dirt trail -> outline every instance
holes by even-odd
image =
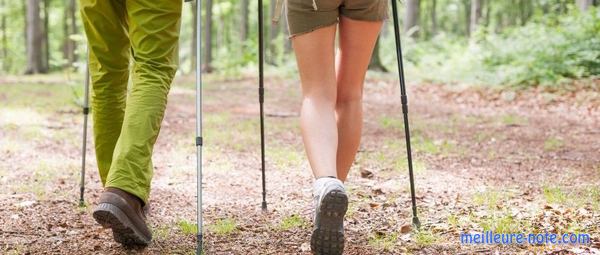
[[[506,232],[580,232],[592,235],[591,245],[583,246],[559,246],[552,249],[564,253],[600,253],[600,88],[598,80],[593,87],[571,92],[546,92],[542,90],[502,91],[486,88],[459,89],[455,87],[410,84],[409,94],[419,211],[423,227],[420,231],[406,229],[411,216],[398,86],[391,77],[382,76],[368,79],[365,93],[365,128],[360,151],[347,183],[351,201],[347,219],[347,254],[455,253],[530,252],[544,247],[516,246],[459,246],[459,233],[494,229]],[[76,207],[80,156],[81,116],[77,107],[71,103],[71,87],[59,84],[29,85],[27,89],[18,88],[22,84],[0,84],[0,103],[7,106],[0,110],[0,253],[124,254],[132,252],[146,254],[191,254],[195,246],[195,197],[194,94],[191,82],[181,78],[173,89],[154,157],[155,175],[151,197],[150,224],[154,233],[154,241],[148,248],[128,250],[113,242],[109,231],[96,225],[89,213],[101,191],[91,147],[88,151],[86,209]],[[299,89],[293,80],[270,78],[267,82],[266,108],[268,213],[260,212],[260,152],[256,85],[253,79],[207,82],[205,93],[205,160],[204,164],[205,240],[207,254],[309,254],[310,212],[310,186],[311,180],[298,129]]]

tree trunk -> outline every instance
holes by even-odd
[[[193,23],[192,28],[192,35],[190,49],[191,49],[190,54],[190,68],[189,72],[191,73],[195,70],[197,63],[196,59],[197,43],[197,33],[198,33],[196,24],[197,22],[198,17],[197,10],[197,2],[192,0],[191,5],[192,19]]]
[[[42,60],[43,60],[42,44],[43,36],[42,31],[42,27],[40,15],[40,9],[39,0],[27,0],[26,8],[27,16],[26,14],[27,24],[26,28],[27,30],[26,48],[27,56],[27,66],[25,74],[32,74],[44,72]]]
[[[577,5],[582,12],[584,12],[588,10],[590,6],[594,5],[592,0],[576,0]]]
[[[70,36],[78,33],[77,22],[77,18],[76,14],[77,10],[76,0],[70,0],[69,3],[69,18],[70,24],[69,37],[67,37],[68,41],[68,56],[69,66],[73,67],[73,64],[77,61],[76,46],[76,42],[70,39]]]
[[[287,6],[285,5],[282,7],[284,8],[283,12],[282,17],[280,20],[281,28],[282,31],[287,31],[288,27],[288,22],[287,15],[283,15],[286,13],[287,13]],[[286,54],[292,52],[292,49],[291,40],[287,39],[287,35],[289,34],[286,34],[286,39],[284,40],[285,42],[284,51]]]
[[[206,0],[206,5],[205,28],[205,37],[204,48],[205,50],[203,68],[204,72],[208,73],[212,72],[212,16],[212,0]]]
[[[278,48],[275,40],[276,40],[279,35],[280,31],[280,26],[278,26],[274,24],[270,25],[269,39],[271,39],[267,42],[269,46],[270,56],[267,60],[268,63],[271,64],[275,65],[277,61],[277,48]],[[270,3],[270,16],[271,20],[275,15],[278,15],[274,12],[276,11],[276,4],[277,0],[271,0]]]
[[[418,35],[418,24],[420,9],[420,0],[407,0],[406,3],[406,10],[404,27],[404,31],[407,32],[411,31],[412,32],[408,35],[411,37],[416,38]]]
[[[471,22],[471,0],[463,0],[462,2],[464,6],[464,12],[465,18],[464,16],[465,24],[465,33],[468,38],[470,36]]]
[[[490,0],[487,0],[485,6],[485,26],[488,27],[490,25],[491,21],[491,8],[492,4]]]
[[[2,59],[4,59],[2,67],[6,72],[8,69],[8,43],[7,34],[6,19],[7,13],[3,12],[2,15],[0,22],[0,28],[2,31]],[[8,8],[6,2],[6,0],[1,0],[1,4],[0,6],[5,10],[9,9]]]
[[[63,10],[63,17],[62,21],[63,35],[62,47],[61,47],[63,55],[63,59],[68,61],[65,64],[64,67],[65,68],[69,66],[68,60],[69,36],[69,9],[67,4]]]
[[[388,72],[388,71],[382,63],[381,60],[379,53],[380,45],[380,37],[378,37],[372,55],[368,68],[368,69],[373,70],[384,72]]]
[[[436,12],[437,8],[437,2],[436,0],[432,0],[431,19],[431,33],[434,37],[437,33],[437,16]]]
[[[249,0],[241,0],[241,20],[240,25],[241,23],[240,32],[240,36],[241,42],[245,42],[246,41],[248,37],[249,25]]]
[[[42,73],[44,73],[48,72],[49,68],[50,53],[49,30],[49,0],[43,0],[43,14],[44,14],[43,18],[42,41],[43,52],[42,59]]]
[[[471,0],[471,4],[470,25],[470,29],[469,34],[472,35],[477,29],[480,23],[482,15],[482,0]]]

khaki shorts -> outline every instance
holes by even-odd
[[[310,32],[320,28],[336,24],[340,15],[356,20],[369,21],[381,21],[386,19],[388,15],[387,5],[389,0],[287,0],[287,14],[290,36],[291,37],[301,34]]]

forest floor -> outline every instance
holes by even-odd
[[[571,90],[525,89],[503,89],[426,84],[409,84],[410,115],[419,217],[422,223],[421,230],[410,229],[411,209],[402,118],[397,81],[392,75],[371,74],[366,84],[364,104],[365,117],[362,144],[347,183],[350,204],[346,220],[346,254],[490,254],[513,253],[600,254],[600,81],[596,80]],[[88,140],[86,207],[78,207],[82,114],[76,102],[81,92],[81,84],[53,76],[37,78],[9,77],[0,80],[0,254],[192,254],[195,248],[196,177],[194,135],[194,86],[190,76],[179,78],[172,88],[165,118],[154,152],[154,175],[149,222],[155,239],[147,248],[126,249],[113,241],[110,230],[101,228],[91,217],[91,212],[102,190],[96,169],[92,140]],[[260,146],[256,79],[220,80],[208,77],[205,81],[204,100],[204,218],[206,254],[308,254],[311,223],[311,178],[300,135],[298,113],[301,101],[298,81],[270,76],[266,81],[266,164],[268,212],[261,212]],[[500,233],[588,233],[592,242],[585,245],[534,246],[524,245],[460,245],[460,233],[490,230]]]

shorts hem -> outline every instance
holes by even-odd
[[[313,32],[319,29],[328,27],[333,25],[337,25],[339,22],[339,20],[336,20],[333,22],[322,25],[316,26],[310,29],[292,34],[287,38],[290,39],[290,40],[297,36]]]
[[[382,18],[376,18],[374,19],[366,18],[352,17],[345,14],[340,13],[340,18],[341,16],[354,20],[359,21],[376,22],[381,22],[385,21],[389,19],[389,15],[387,15]]]

